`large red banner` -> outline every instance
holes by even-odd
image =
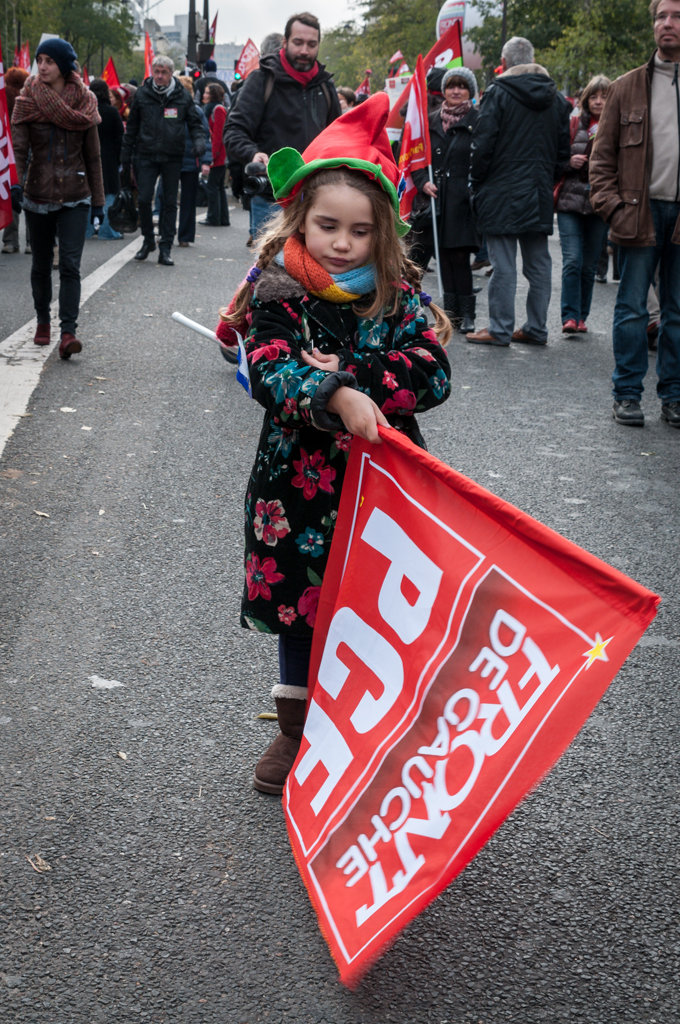
[[[659,597],[418,448],[394,430],[380,430],[384,444],[373,446],[354,438],[332,549],[319,604],[310,672],[311,695],[302,746],[284,793],[288,831],[296,858],[343,982],[353,986],[392,940],[458,874],[567,747],[654,616]]]
[[[0,42],[0,230],[12,223],[13,219],[13,213],[11,201],[11,188],[18,183],[15,160],[13,150],[6,97],[1,46]]]
[[[259,50],[255,43],[249,38],[242,50],[235,68],[235,73],[245,78],[250,71],[258,67],[259,61]]]

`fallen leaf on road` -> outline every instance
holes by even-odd
[[[73,413],[77,411],[75,408],[67,407],[61,407],[60,410],[61,411],[65,413]]]
[[[257,718],[267,720],[278,720],[278,715],[275,713],[267,712],[263,712],[258,714]]]
[[[34,512],[37,516],[46,518],[50,518],[50,515],[41,511],[35,510],[34,511]]]
[[[126,752],[118,751],[117,756],[121,759],[125,761],[127,760],[127,756]]]
[[[25,854],[26,858],[36,872],[39,873],[47,872],[52,870],[51,866],[38,854],[34,854],[32,858]]]
[[[100,381],[107,381],[110,379],[99,376],[95,376],[95,378],[93,379]]]
[[[102,689],[112,689],[118,687],[125,687],[125,684],[115,680],[108,680],[101,677],[98,675],[94,674],[87,678],[91,681],[92,687]]]
[[[0,472],[0,478],[11,479],[16,479],[20,476],[23,475],[23,471],[16,469],[8,469]]]
[[[56,820],[56,816],[47,816],[43,819],[47,821],[52,821]]]

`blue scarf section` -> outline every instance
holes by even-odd
[[[358,268],[339,274],[329,274],[335,284],[344,291],[360,295],[365,295],[376,289],[375,276],[373,263],[369,263]],[[273,259],[277,264],[285,269],[284,252],[280,251]]]

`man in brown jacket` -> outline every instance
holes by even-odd
[[[661,318],[658,340],[657,392],[661,402],[661,417],[673,427],[680,426],[680,0],[652,0],[650,6],[657,49],[647,64],[622,76],[610,87],[590,162],[591,202],[594,210],[611,225],[611,240],[620,246],[619,264],[621,275],[613,322],[614,373],[612,378],[614,399],[613,416],[618,423],[635,426],[645,425],[640,403],[648,365],[647,328],[648,321],[647,294],[658,266]]]

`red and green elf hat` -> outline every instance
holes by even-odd
[[[390,109],[388,96],[384,92],[376,94],[344,114],[324,130],[306,149],[303,154],[290,147],[283,148],[271,156],[267,169],[276,200],[284,207],[301,188],[304,179],[322,169],[342,167],[358,170],[378,181],[388,196],[393,207],[397,234],[403,237],[409,230],[409,225],[399,216],[399,189],[401,174],[393,157],[385,126]]]

